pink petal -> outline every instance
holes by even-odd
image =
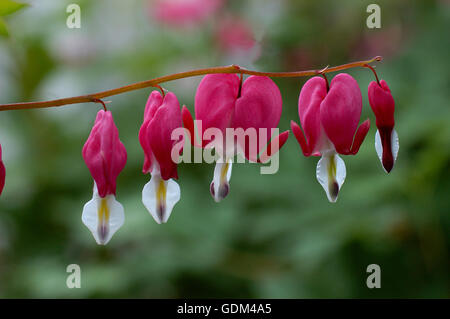
[[[341,73],[334,77],[330,85],[330,89],[326,97],[321,104],[320,117],[323,127],[327,136],[333,143],[337,152],[343,154],[349,154],[351,149],[355,132],[357,128],[361,113],[362,105],[362,96],[358,85],[355,79],[346,73]]]
[[[372,81],[369,85],[368,90],[368,95],[369,103],[375,115],[376,119],[376,124],[378,128],[383,127],[388,127],[393,128],[395,123],[394,118],[395,103],[389,88],[387,84],[384,80],[380,80],[380,86],[376,81]]]
[[[150,172],[152,168],[153,153],[149,142],[148,135],[147,131],[150,123],[154,116],[157,110],[163,103],[163,98],[160,92],[155,90],[156,91],[151,92],[147,101],[144,113],[144,120],[139,132],[139,140],[142,147],[144,151],[144,159],[143,172],[144,174]]]
[[[270,157],[278,152],[286,142],[289,136],[289,131],[285,131],[273,138],[267,147],[267,149],[263,152],[257,162],[264,163],[270,159]]]
[[[370,120],[368,119],[362,123],[359,127],[355,135],[355,136],[351,150],[350,154],[355,155],[358,153],[359,149],[367,134],[370,128]]]
[[[126,149],[119,139],[117,127],[115,125],[110,111],[99,110],[95,123],[90,135],[83,148],[83,157],[97,186],[100,197],[104,197],[107,195],[116,193],[116,180],[119,174],[126,164],[127,156]]]
[[[305,153],[305,148],[301,147],[305,156],[309,156],[313,153],[320,154],[321,145],[326,138],[321,128],[320,113],[321,104],[327,95],[326,80],[320,77],[313,77],[306,82],[302,88],[299,97],[298,106],[298,110],[301,124],[306,136],[307,143],[309,146],[309,152]],[[298,139],[299,133],[298,137],[296,134],[297,140],[301,143]]]
[[[152,91],[147,100],[144,112],[144,119],[152,119],[157,110],[161,105],[163,102],[163,98],[160,92],[156,90]]]
[[[155,158],[159,165],[161,173],[161,177],[165,180],[172,178],[178,179],[177,170],[177,164],[172,160],[171,153],[173,145],[183,140],[182,136],[179,141],[171,140],[172,131],[182,127],[182,119],[180,107],[177,97],[171,91],[165,95],[162,105],[157,110],[147,129],[145,138],[148,139],[151,149]]]
[[[198,145],[197,139],[196,138],[194,122],[193,118],[189,110],[186,106],[182,106],[182,119],[184,127],[189,131],[190,135],[191,146],[192,145],[201,147],[201,145]]]
[[[269,77],[255,76],[251,76],[242,84],[241,94],[236,103],[232,125],[233,128],[241,128],[246,131],[249,128],[256,128],[257,140],[256,145],[249,145],[248,141],[245,142],[245,152],[248,159],[252,161],[257,161],[256,157],[260,152],[262,147],[266,146],[272,134],[271,129],[277,127],[281,116],[282,108],[282,101],[281,94],[277,86]],[[265,130],[265,136],[260,134],[261,130]]]
[[[224,137],[225,135],[225,129],[231,125],[236,101],[239,92],[240,82],[239,77],[235,74],[211,74],[205,76],[200,83],[197,89],[195,99],[195,115],[196,119],[202,121],[202,131],[198,133],[203,137],[203,132],[209,128],[216,128],[221,129]],[[210,141],[202,141],[202,145],[205,146]]]
[[[309,146],[302,131],[300,127],[296,122],[292,121],[291,122],[291,129],[302,150],[303,154],[307,157],[311,156],[311,152],[309,148]]]

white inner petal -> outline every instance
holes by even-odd
[[[375,135],[375,146],[376,152],[378,156],[381,163],[382,163],[382,159],[383,149],[382,145],[381,140],[380,134],[378,128]]]
[[[323,155],[317,164],[316,175],[318,181],[321,185],[325,191],[330,202],[336,202],[339,192],[345,180],[346,174],[346,169],[344,161],[334,152],[330,152]]]
[[[399,148],[399,142],[398,135],[395,129],[392,130],[391,138],[391,142],[392,152],[394,160],[394,163],[397,159]]]
[[[110,240],[116,231],[123,225],[125,218],[123,206],[116,200],[114,195],[108,195],[102,199],[98,194],[97,188],[94,184],[93,198],[83,206],[82,221],[92,233],[96,241],[100,245],[106,245]]]
[[[225,198],[228,193],[229,189],[229,182],[231,177],[232,167],[232,159],[228,158],[226,161],[222,160],[217,161],[215,166],[213,179],[211,187],[212,192],[212,196],[213,196],[216,202],[218,202]]]
[[[144,205],[157,223],[159,224],[167,222],[175,205],[180,199],[180,187],[173,179],[163,180],[159,173],[152,173],[150,181],[144,186],[142,193],[142,200]]]

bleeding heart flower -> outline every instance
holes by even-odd
[[[0,144],[0,196],[2,192],[4,187],[5,181],[5,167],[2,160],[2,148]]]
[[[289,130],[273,138],[268,147],[267,144],[279,122],[282,110],[282,101],[280,91],[274,82],[269,77],[251,76],[241,85],[240,77],[235,74],[210,74],[203,78],[197,89],[195,100],[195,115],[201,126],[197,128],[202,139],[200,146],[207,148],[214,148],[219,157],[216,163],[213,180],[210,186],[211,194],[217,203],[228,194],[232,165],[232,157],[237,154],[244,155],[250,162],[265,162],[282,147],[288,138]],[[183,108],[183,121],[186,127],[190,132],[192,138],[196,136],[191,115],[187,108]],[[221,136],[206,137],[209,129],[216,129]],[[233,141],[229,143],[228,129],[234,129]],[[245,132],[255,132],[253,140]]]
[[[180,190],[179,185],[172,179],[178,179],[177,168],[177,164],[172,158],[172,149],[174,145],[183,141],[182,137],[177,141],[172,139],[172,132],[182,126],[181,112],[179,103],[177,98],[174,93],[169,92],[163,97],[159,91],[153,91],[150,95],[147,102],[144,114],[144,121],[140,129],[139,136],[139,140],[145,154],[143,169],[144,174],[151,173],[151,179],[144,187],[142,194],[142,199],[145,206],[158,224],[166,223],[171,214],[173,208],[180,198]]]
[[[82,215],[82,220],[92,233],[97,243],[101,245],[106,245],[114,234],[124,224],[124,210],[122,205],[115,200],[116,190],[116,179],[125,166],[127,158],[126,149],[119,139],[118,131],[110,111],[99,110],[94,125],[91,131],[90,135],[83,148],[82,154],[86,164],[94,180],[93,198],[89,202],[85,204]]]
[[[257,59],[260,54],[260,47],[255,39],[253,31],[250,25],[246,21],[236,17],[227,17],[222,19],[221,19],[217,25],[217,29],[215,36],[220,52],[224,52],[232,58],[247,57],[251,57],[252,61]]]
[[[377,130],[375,137],[375,145],[376,151],[385,170],[388,174],[392,170],[398,154],[399,146],[398,135],[394,128],[395,123],[394,118],[395,103],[388,86],[384,80],[382,80],[378,84],[375,80],[369,84],[368,91],[368,96],[370,105],[375,115]]]
[[[150,9],[154,17],[159,21],[164,22],[170,25],[179,26],[186,26],[196,24],[201,22],[218,10],[223,4],[225,0],[157,0],[150,4]]]
[[[362,107],[362,96],[356,80],[347,74],[341,73],[334,77],[327,92],[327,81],[320,77],[314,77],[307,81],[301,90],[299,98],[299,116],[305,135],[297,123],[291,120],[291,128],[305,156],[322,156],[318,163],[316,173],[318,181],[324,189],[330,202],[335,202],[346,176],[346,170],[344,162],[337,154],[348,155],[356,155],[370,127],[370,121],[366,120],[358,128]]]

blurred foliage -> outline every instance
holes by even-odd
[[[366,28],[366,6],[374,1],[228,0],[221,13],[238,15],[250,23],[261,46],[261,56],[255,62],[244,58],[236,62],[244,66],[267,71],[317,68],[382,55],[386,59],[377,65],[378,74],[388,82],[396,100],[396,127],[400,140],[400,154],[394,170],[387,176],[382,169],[374,150],[375,120],[367,101],[367,87],[373,76],[369,70],[356,69],[348,71],[358,80],[364,99],[362,119],[371,118],[372,127],[358,155],[343,157],[347,167],[347,178],[337,203],[330,204],[315,177],[316,158],[304,158],[292,135],[280,154],[280,169],[276,175],[260,175],[258,164],[234,164],[229,197],[217,205],[208,193],[214,166],[207,164],[181,164],[178,169],[182,196],[167,225],[156,225],[141,203],[141,189],[149,178],[141,173],[143,155],[137,137],[148,89],[108,98],[121,138],[128,150],[128,163],[118,180],[118,200],[125,206],[126,222],[106,247],[98,247],[80,218],[83,205],[91,198],[92,180],[81,156],[81,150],[93,123],[99,105],[87,104],[50,109],[6,112],[0,113],[0,136],[7,173],[6,186],[0,200],[0,297],[66,298],[91,297],[159,298],[170,297],[257,297],[262,298],[371,297],[449,297],[450,198],[449,55],[450,8],[448,1],[378,1],[382,9],[382,29]],[[161,25],[151,19],[152,1],[77,1],[82,10],[82,29],[67,29],[65,7],[73,1],[35,0],[26,8],[7,18],[11,37],[0,40],[0,103],[48,99],[90,93],[162,75],[195,68],[226,64],[235,62],[217,49],[214,38],[215,17],[197,27],[179,29]],[[277,79],[283,98],[284,110],[279,128],[286,131],[292,118],[298,122],[297,103],[299,89],[306,79]],[[198,77],[164,84],[192,110]],[[373,263],[380,264],[382,289],[366,288],[366,266]],[[82,289],[68,289],[66,267],[70,264],[81,265]],[[5,12],[4,6],[12,1],[0,0],[0,12]]]
[[[13,13],[27,6],[26,4],[10,0],[1,0],[0,3],[0,36],[7,36],[9,35],[8,28],[6,23],[3,19],[2,17]]]

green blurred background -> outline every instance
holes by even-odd
[[[126,222],[106,247],[98,246],[80,218],[83,206],[92,196],[92,180],[80,152],[100,107],[92,103],[49,109],[0,112],[0,141],[7,173],[6,186],[0,200],[0,297],[51,298],[109,297],[138,298],[201,297],[298,298],[449,297],[450,198],[449,53],[450,1],[313,1],[229,0],[207,19],[189,27],[172,26],[154,19],[152,1],[123,1],[119,0],[73,1],[35,0],[26,7],[1,18],[8,29],[0,38],[0,103],[51,99],[95,92],[167,74],[198,68],[235,63],[262,71],[290,71],[335,65],[382,55],[385,61],[377,64],[378,75],[389,83],[396,102],[396,126],[400,141],[400,152],[394,169],[388,176],[383,171],[374,149],[375,120],[367,101],[367,87],[374,75],[367,69],[353,69],[348,71],[360,84],[364,105],[361,120],[370,117],[372,127],[358,155],[343,157],[347,167],[347,178],[336,204],[330,204],[315,177],[316,158],[304,158],[292,134],[280,154],[280,169],[276,175],[260,175],[258,164],[234,164],[229,196],[218,205],[210,197],[209,188],[214,166],[209,164],[179,164],[179,181],[182,196],[167,224],[158,226],[141,204],[141,191],[148,178],[141,173],[143,155],[137,137],[149,88],[107,98],[128,153],[127,166],[118,178],[118,200],[125,206]],[[252,53],[232,54],[218,44],[216,28],[222,17],[237,17],[248,24],[257,43]],[[283,95],[283,112],[279,127],[287,131],[291,119],[298,121],[297,102],[300,87],[306,78],[276,80]],[[163,86],[176,93],[180,101],[192,110],[195,92],[200,77],[169,82]],[[81,29],[66,28],[66,6],[75,2],[81,6]],[[382,29],[367,29],[367,5],[374,2],[381,6]],[[81,266],[81,289],[68,289],[66,268],[70,263]],[[381,289],[368,289],[366,267],[373,263],[381,266]]]

